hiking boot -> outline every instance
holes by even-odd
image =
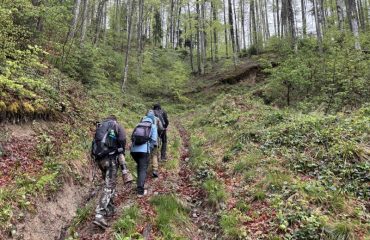
[[[167,161],[167,157],[166,156],[162,156],[161,159],[161,161],[165,161],[163,162]]]
[[[109,226],[104,217],[100,214],[96,214],[95,216],[95,220],[93,221],[93,225],[94,224],[104,229],[105,229]]]
[[[152,174],[153,178],[158,178],[158,176],[159,176],[157,171],[153,171]]]
[[[136,197],[141,198],[147,195],[148,191],[147,193],[147,190],[144,190],[144,192],[140,194],[139,192],[137,195],[138,196]]]
[[[123,179],[123,181],[125,184],[129,183],[133,181],[133,178],[130,172],[126,172],[128,173],[122,175]]]

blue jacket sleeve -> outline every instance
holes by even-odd
[[[158,136],[157,127],[155,124],[152,124],[151,133],[151,145],[153,146],[158,144],[157,141]]]

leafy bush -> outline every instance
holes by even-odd
[[[139,88],[139,91],[144,94],[155,98],[161,95],[169,96],[175,99],[182,95],[183,88],[188,78],[188,74],[189,72],[188,67],[182,60],[180,53],[176,51],[168,49],[153,49],[145,52],[145,60],[142,67],[142,76],[135,75],[136,67],[133,67],[133,79]]]

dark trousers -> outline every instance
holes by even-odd
[[[160,133],[161,143],[162,141],[161,152],[161,159],[165,159],[166,158],[167,142],[167,131],[163,131]]]
[[[136,152],[131,152],[131,155],[137,164],[137,190],[138,194],[143,194],[144,192],[144,186],[147,173],[147,169],[149,164],[149,155],[148,153]]]

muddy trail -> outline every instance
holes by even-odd
[[[75,236],[82,240],[112,239],[114,234],[113,225],[125,209],[136,204],[138,205],[144,220],[140,222],[136,230],[147,240],[156,239],[161,236],[160,229],[157,228],[155,221],[157,214],[155,208],[151,205],[150,200],[153,196],[164,195],[174,195],[188,210],[187,212],[189,220],[181,230],[181,234],[188,239],[198,240],[209,239],[216,239],[218,235],[217,217],[214,216],[212,208],[205,202],[206,196],[204,190],[196,183],[194,174],[190,167],[190,137],[186,130],[178,121],[173,128],[169,130],[173,136],[173,134],[180,136],[181,140],[179,165],[177,169],[168,170],[164,168],[164,162],[160,162],[159,177],[153,179],[149,168],[145,185],[149,194],[142,198],[138,198],[136,194],[136,182],[124,185],[119,174],[116,191],[116,196],[114,200],[116,207],[116,211],[115,215],[107,220],[110,226],[105,231],[93,224],[94,212],[92,211],[87,220],[82,223],[77,227]],[[95,207],[100,194],[94,194],[96,195],[85,204]],[[100,191],[101,186],[96,186],[96,193]],[[64,239],[68,235],[64,234],[60,239]],[[173,156],[169,155],[168,162]],[[63,230],[67,232],[68,228]]]

